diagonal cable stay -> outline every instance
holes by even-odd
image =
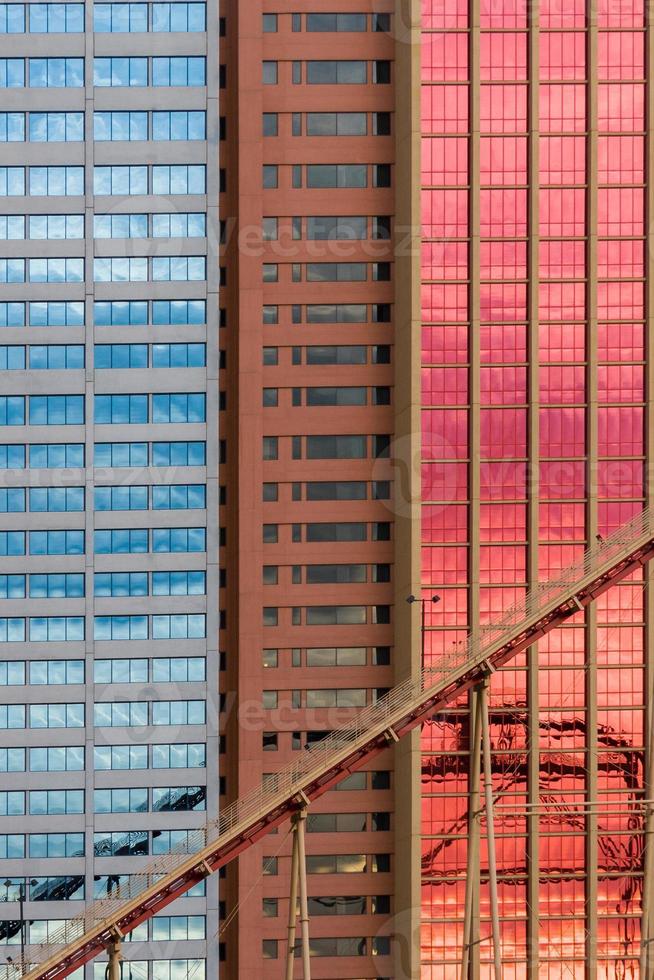
[[[59,980],[104,951],[108,944],[148,919],[266,835],[299,808],[323,795],[328,789],[460,696],[463,692],[581,610],[609,588],[643,566],[654,556],[654,508],[645,510],[604,540],[596,541],[577,562],[562,571],[555,579],[536,585],[498,620],[481,628],[447,656],[403,681],[372,705],[361,710],[353,724],[337,730],[299,755],[298,759],[225,808],[216,819],[189,835],[184,847],[153,860],[142,872],[134,874],[110,896],[89,904],[84,912],[65,922],[44,944],[26,946],[24,965],[17,961],[5,968],[7,980]]]

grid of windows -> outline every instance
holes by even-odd
[[[208,201],[217,198],[213,165],[219,120],[206,110],[216,104],[218,23],[204,2],[128,2],[0,2],[0,200],[0,369],[6,381],[0,399],[0,553],[8,563],[0,578],[0,689],[0,772],[20,774],[0,794],[0,815],[21,817],[20,833],[0,834],[0,859],[52,860],[52,869],[30,868],[28,878],[10,879],[4,899],[17,904],[21,884],[29,900],[43,903],[24,929],[27,942],[48,942],[66,914],[51,902],[88,900],[119,888],[124,855],[167,853],[192,836],[206,809],[217,811],[218,781],[206,788],[206,770],[218,771],[214,710],[207,710],[207,687],[217,690],[216,615],[206,596],[216,594],[213,523],[217,520],[214,399],[211,367],[217,335],[215,236],[208,225]],[[218,930],[214,882],[205,924],[203,888],[196,890],[193,908],[163,918],[133,939],[179,943],[169,961],[145,946],[140,963],[152,980],[203,980],[206,953],[215,976],[219,951],[204,939]],[[11,904],[0,925],[4,944],[21,944],[17,905]],[[127,769],[157,771],[157,780],[125,786]],[[142,239],[129,254],[108,239]],[[53,144],[52,151],[33,154],[30,143]],[[134,817],[136,831],[125,830],[126,813]],[[108,142],[126,141],[117,157]],[[94,846],[103,867],[92,868]],[[132,342],[123,328],[137,326]]]
[[[251,654],[253,638],[262,643],[263,666],[276,672],[263,691],[246,666],[240,682],[270,719],[259,737],[264,770],[283,765],[287,753],[315,743],[325,734],[322,724],[306,722],[304,712],[357,711],[374,700],[376,687],[390,680],[391,607],[390,520],[363,518],[367,501],[387,499],[391,488],[377,459],[388,455],[393,410],[391,406],[392,280],[391,217],[394,207],[392,64],[384,59],[393,48],[362,32],[390,29],[391,16],[362,12],[354,0],[347,0],[337,13],[264,13],[261,81],[266,112],[254,120],[267,163],[253,165],[242,147],[237,180],[263,184],[262,213],[252,212],[262,246],[260,323],[248,321],[251,343],[259,350],[260,374],[239,367],[238,416],[244,452],[259,459],[253,485],[227,481],[226,494],[253,516],[236,535],[226,526],[227,545],[238,549],[238,568],[227,572],[227,586],[238,591],[247,581],[263,584],[263,599],[246,622],[227,611],[225,649],[238,651],[226,668],[237,670]],[[388,811],[367,820],[366,780],[350,782],[352,814],[330,814],[311,822],[307,843],[310,861],[325,849],[319,834],[340,831],[352,851],[366,851],[361,833],[390,827]],[[340,959],[324,969],[340,976],[391,975],[393,966],[371,957],[388,954],[388,944],[356,939],[319,941],[312,948],[314,957],[370,957],[353,966]],[[252,263],[246,275],[228,265],[229,287],[225,295],[226,325],[237,331],[246,326],[240,306],[229,298],[251,288]],[[328,873],[372,870],[373,862],[360,855],[333,857]],[[266,939],[243,970],[256,973],[256,955],[274,959],[280,939]],[[240,859],[242,880],[257,879],[262,868],[249,853]],[[263,915],[272,918],[276,893],[265,878]],[[331,666],[354,670],[339,686],[338,670],[326,681],[317,673]],[[347,922],[348,936],[365,936],[360,920]],[[311,873],[328,872],[325,857],[316,857]],[[277,862],[264,858],[263,874],[277,874]],[[259,924],[265,936],[278,936],[271,921]],[[297,60],[305,30],[308,60]],[[360,644],[379,643],[379,660]],[[289,524],[301,510],[307,512],[302,524]],[[250,418],[258,416],[264,428],[251,429]],[[371,468],[380,466],[380,479],[370,479]],[[241,779],[247,780],[247,765],[240,759]],[[230,235],[229,221],[223,222],[224,239]],[[231,117],[227,115],[226,137],[230,138]],[[227,732],[224,752],[232,751]],[[292,415],[298,428],[287,427]]]
[[[554,576],[596,539],[631,518],[644,504],[645,410],[644,354],[647,230],[645,226],[645,103],[645,9],[641,2],[588,12],[581,4],[541,4],[532,21],[524,4],[423,4],[422,37],[422,434],[422,579],[425,597],[441,596],[428,610],[427,657],[439,658],[521,596],[528,585]],[[554,631],[539,644],[538,657],[522,658],[493,678],[490,697],[493,780],[497,798],[499,913],[516,975],[528,967],[547,976],[580,975],[592,948],[596,973],[611,976],[639,972],[642,822],[630,813],[644,796],[643,725],[645,697],[642,580],[637,577],[612,591],[585,620]],[[435,980],[460,961],[465,892],[469,717],[463,704],[423,731],[423,972]],[[489,960],[487,858],[483,852],[479,956]],[[601,799],[596,838],[586,836],[588,825],[573,815],[578,803]],[[527,808],[548,800],[538,823],[539,848],[529,849]],[[530,795],[528,751],[539,753],[539,797]],[[631,882],[616,902],[619,880]],[[535,909],[529,878],[539,891]]]

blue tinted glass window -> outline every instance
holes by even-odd
[[[84,345],[34,345],[30,346],[29,365],[31,369],[52,369],[56,370],[73,369],[83,369],[85,361],[85,352]]]
[[[205,395],[201,393],[175,393],[173,394],[153,394],[152,399],[153,405],[152,422],[177,422],[188,423],[205,421]]]
[[[0,531],[0,555],[4,556],[17,555],[25,555],[25,532],[21,531]]]
[[[152,6],[152,30],[156,32],[201,32],[205,30],[206,20],[206,4],[195,2],[188,3],[178,2],[162,3],[154,2]]]
[[[25,326],[25,303],[19,302],[0,302],[0,327],[13,326]]]
[[[30,511],[37,512],[59,512],[84,511],[84,487],[34,487],[29,490]]]
[[[152,595],[187,595],[196,594],[203,595],[206,591],[206,577],[204,571],[173,571],[169,572],[152,572]]]
[[[11,88],[24,87],[25,83],[25,61],[21,58],[0,58],[0,88]]]
[[[99,141],[135,141],[148,139],[148,114],[144,111],[99,111],[94,113],[94,140]]]
[[[95,214],[94,219],[94,237],[106,239],[113,238],[143,238],[148,237],[148,214]]]
[[[82,468],[84,464],[84,444],[32,444],[29,448],[29,467],[35,469],[46,468]]]
[[[95,456],[94,462],[96,467],[117,467],[148,466],[148,445],[144,442],[133,442],[131,443],[96,443],[94,452]]]
[[[94,532],[94,544],[95,552],[99,554],[124,553],[148,553],[148,529],[115,529],[113,530],[98,530]]]
[[[55,58],[29,58],[29,83],[31,87],[82,87],[84,83],[84,58]]]
[[[24,396],[0,396],[0,425],[21,425],[25,424],[25,400]]]
[[[34,196],[49,196],[80,195],[84,194],[84,168],[73,166],[38,166],[30,168],[29,174],[30,184],[29,193]]]
[[[148,510],[148,486],[123,486],[109,487],[94,487],[94,507],[96,511],[127,510]]]
[[[31,574],[29,578],[29,598],[56,598],[83,597],[85,593],[84,575],[77,573],[49,573],[45,574]]]
[[[152,306],[152,324],[182,324],[193,323],[204,324],[206,320],[206,304],[204,300],[180,300],[176,301],[154,300]]]
[[[18,574],[11,574],[7,575],[0,575],[0,597],[5,598],[24,598],[26,593],[26,576]],[[10,675],[15,672],[20,670],[20,664],[9,662],[6,669]],[[23,679],[7,680],[6,683],[16,683],[20,684],[24,683],[24,676]]]
[[[181,164],[177,165],[153,165],[152,170],[152,194],[204,194],[206,189],[206,168],[202,165],[190,165]]]
[[[147,86],[148,82],[147,73],[148,59],[143,57],[95,57],[94,62],[94,85],[100,87],[115,86]]]
[[[96,572],[94,576],[94,596],[115,596],[119,597],[134,596],[148,596],[148,576],[146,572]]]
[[[135,424],[148,422],[148,395],[135,394],[133,395],[95,395],[95,422],[101,424]]]
[[[156,141],[177,140],[204,140],[206,133],[206,112],[198,110],[188,111],[176,110],[174,111],[153,111],[152,116],[152,139]]]
[[[82,239],[84,235],[84,215],[29,215],[28,236],[31,239]]]
[[[148,320],[148,305],[146,301],[99,301],[94,303],[94,319],[96,324],[100,326],[146,324]]]
[[[98,369],[148,368],[148,344],[115,344],[113,345],[96,345],[94,349],[94,365]]]
[[[204,466],[206,461],[206,444],[200,441],[186,442],[152,442],[152,466]]]
[[[0,469],[21,469],[25,468],[26,456],[25,445],[17,444],[0,444]]]
[[[0,370],[20,370],[25,368],[25,348],[21,345],[0,345]]]
[[[206,532],[204,528],[155,528],[152,532],[152,550],[156,553],[168,553],[201,552],[205,551],[206,543]]]
[[[80,395],[52,395],[40,396],[34,395],[30,397],[29,416],[30,424],[37,425],[53,425],[84,424],[84,397]]]
[[[164,213],[152,215],[152,237],[206,237],[206,215],[202,213]]]
[[[29,139],[33,142],[83,141],[84,137],[84,114],[80,112],[31,112],[29,118]]]
[[[84,29],[84,5],[80,3],[56,3],[33,3],[28,5],[29,13],[29,24],[31,33],[82,33]]]
[[[0,115],[0,142],[12,142],[25,140],[25,113],[21,112],[2,112]]]
[[[144,615],[115,615],[113,616],[95,616],[94,621],[94,640],[139,640],[148,639],[148,617]]]
[[[112,32],[131,33],[144,32],[148,30],[148,4],[136,2],[129,3],[113,2],[111,3],[94,3],[94,31],[100,33]]]
[[[176,56],[172,57],[154,57],[152,61],[152,86],[203,86],[205,82],[206,63],[204,57],[187,57]]]
[[[0,487],[0,512],[4,513],[21,512],[25,512],[25,488],[13,488]]]
[[[31,617],[29,623],[29,638],[31,642],[67,642],[80,641],[84,639],[84,617],[74,616],[54,616],[50,617]]]
[[[4,3],[0,5],[0,34],[15,33],[24,33],[26,28],[25,4],[21,3]]]
[[[9,196],[24,195],[25,191],[25,168],[21,167],[0,167],[0,196]]]
[[[84,532],[80,530],[53,530],[49,531],[29,531],[29,540],[30,554],[37,555],[72,554],[79,555],[84,554]]]
[[[200,484],[181,484],[169,486],[152,486],[152,508],[156,510],[204,508],[206,504],[205,499],[206,495],[205,486]]]
[[[47,302],[30,302],[29,307],[29,326],[80,326],[84,324],[84,302],[65,302],[49,301]]]

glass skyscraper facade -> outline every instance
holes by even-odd
[[[9,957],[21,943],[18,898],[25,897],[25,942],[41,942],[93,898],[119,894],[127,879],[153,857],[164,856],[217,809],[217,744],[217,613],[206,597],[216,592],[217,269],[214,254],[217,193],[216,145],[217,11],[201,2],[29,3],[0,4],[0,366],[3,374],[0,400],[1,700],[0,712],[1,830],[0,939]],[[216,973],[217,882],[210,882],[131,935],[129,972],[137,980],[176,980]],[[104,978],[104,962],[87,966],[87,976]]]
[[[651,158],[653,29],[641,0],[543,0],[539,3],[423,0],[422,9],[422,296],[423,582],[426,596],[438,592],[442,601],[430,608],[428,654],[435,659],[497,615],[531,586],[579,557],[585,546],[630,518],[647,500],[646,476],[651,463],[647,352],[651,283]],[[490,701],[504,977],[639,977],[645,740],[649,667],[647,613],[652,598],[636,575],[491,679]],[[470,746],[467,699],[423,730],[423,977],[435,980],[459,976],[468,839]],[[490,907],[485,822],[481,819],[481,888],[476,900],[472,975],[491,976]]]

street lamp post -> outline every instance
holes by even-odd
[[[426,620],[426,604],[429,603],[435,604],[439,602],[441,598],[439,595],[433,595],[428,598],[422,598],[411,594],[406,598],[406,602],[410,604],[417,602],[421,603],[421,669],[424,670],[425,664],[425,642]]]

